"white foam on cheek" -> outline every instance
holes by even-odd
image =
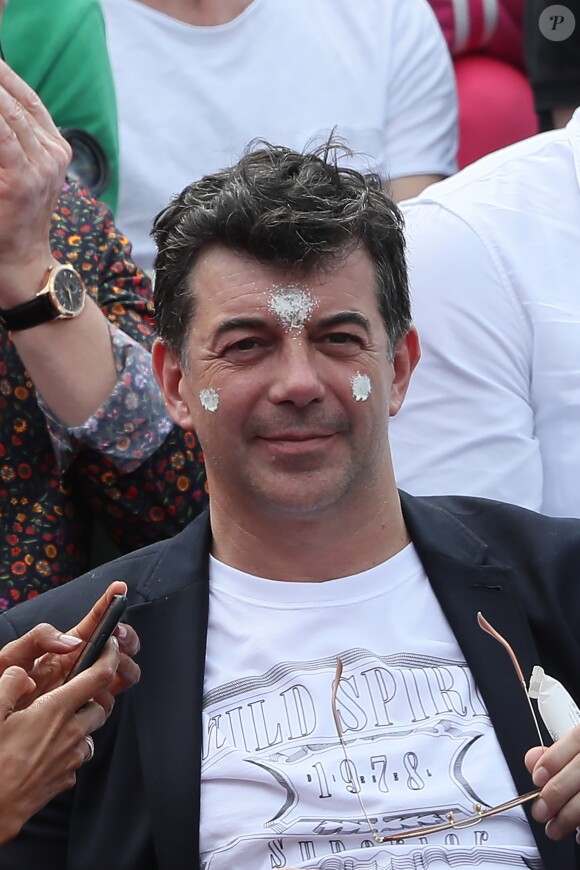
[[[356,401],[366,401],[370,396],[372,388],[370,379],[368,375],[357,372],[350,380],[353,396]]]
[[[219,396],[215,389],[211,388],[201,389],[199,396],[200,402],[205,411],[213,413],[218,409],[219,403]]]
[[[307,292],[297,287],[290,287],[274,290],[269,294],[268,303],[268,310],[276,316],[283,327],[289,330],[303,328],[306,322],[311,315],[316,305],[315,299]]]

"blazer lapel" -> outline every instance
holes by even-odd
[[[434,503],[413,498],[401,493],[402,506],[408,530],[434,590],[473,675],[488,711],[501,748],[519,794],[535,788],[524,764],[525,753],[530,747],[538,745],[538,736],[526,696],[506,650],[478,626],[476,613],[481,612],[487,620],[511,644],[527,681],[534,665],[541,663],[521,599],[516,588],[512,567],[494,562],[492,549],[451,514]],[[571,841],[553,842],[544,835],[544,826],[535,822],[530,814],[531,804],[524,807],[546,868],[574,867]],[[551,741],[544,726],[539,723],[547,746]]]
[[[131,608],[128,614],[141,640],[139,659],[142,675],[139,683],[132,691],[136,730],[156,854],[160,870],[199,866],[199,822],[202,734],[201,716],[208,609],[208,572],[209,526],[207,521],[201,525],[200,533],[179,542],[174,549],[170,548],[147,581],[148,590],[175,588],[168,595]]]

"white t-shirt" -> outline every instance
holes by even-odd
[[[154,216],[188,183],[237,161],[249,141],[257,137],[302,150],[314,137],[320,144],[334,127],[354,150],[370,155],[370,161],[360,160],[361,168],[377,168],[384,176],[399,177],[427,172],[447,175],[456,170],[456,102],[453,70],[443,36],[427,0],[255,0],[237,17],[226,25],[201,27],[182,23],[134,0],[104,0],[109,49],[116,86],[120,134],[120,201],[116,221],[133,244],[133,254],[140,267],[151,268],[155,247],[149,235]]]
[[[356,789],[382,834],[441,820],[447,811],[471,814],[475,802],[493,806],[515,797],[515,788],[479,692],[412,545],[386,562],[361,574],[321,583],[272,581],[245,574],[212,559],[210,563],[210,606],[204,694],[200,845],[202,870],[268,870],[289,867],[361,870],[365,868],[411,868],[476,867],[482,870],[503,868],[540,865],[538,852],[521,808],[466,828],[390,845],[375,845],[357,799]],[[349,756],[345,759],[332,716],[331,691],[339,656],[344,668],[337,695],[337,707]]]
[[[402,488],[414,494],[457,493],[495,498],[553,515],[580,517],[580,114],[578,110],[565,129],[535,136],[486,157],[454,176],[428,188],[420,197],[404,204],[414,319],[421,337],[422,355],[400,413],[390,422],[390,437],[397,480]]]

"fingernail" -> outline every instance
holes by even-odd
[[[67,645],[72,647],[76,647],[82,643],[82,639],[77,637],[65,634],[61,634],[59,637],[59,640]]]
[[[120,623],[117,628],[117,634],[120,639],[124,639],[127,635],[128,631],[126,625]]]
[[[547,804],[542,798],[538,798],[533,804],[532,813],[533,817],[539,822],[547,822],[550,817],[550,812]]]
[[[533,773],[532,777],[534,785],[539,788],[543,788],[546,784],[550,778],[547,770],[542,767],[538,767]]]
[[[113,646],[116,650],[119,650],[119,644],[117,639],[113,634],[110,639],[111,642]]]

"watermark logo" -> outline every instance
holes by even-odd
[[[557,42],[563,41],[569,38],[574,31],[576,24],[575,17],[571,9],[563,5],[556,4],[548,7],[542,12],[539,18],[539,28],[543,36],[552,41]]]

